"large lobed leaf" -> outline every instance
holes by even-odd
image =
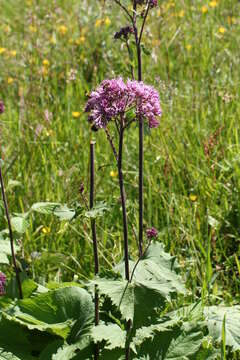
[[[89,322],[93,321],[94,313],[93,305],[91,297],[85,290],[78,287],[72,286],[70,287],[66,287],[44,293],[31,298],[20,300],[13,306],[4,311],[3,312],[3,317],[26,327],[30,330],[37,330],[57,335],[65,339],[70,332],[72,325],[78,321],[82,330]]]
[[[134,271],[131,282],[127,282],[124,278],[125,267],[123,262],[116,266],[114,270],[122,275],[122,279],[117,279],[108,277],[95,279],[94,284],[98,285],[99,293],[102,295],[108,296],[121,313],[123,318],[127,320],[131,320],[136,328],[149,324],[151,320],[151,316],[155,315],[155,308],[163,309],[166,302],[178,293],[185,293],[185,289],[182,281],[180,277],[177,273],[178,268],[174,258],[164,252],[162,244],[154,243],[149,248],[144,257],[140,260],[136,267],[134,262],[130,260],[130,268],[132,273]]]
[[[225,329],[226,345],[232,347],[234,351],[240,350],[240,306],[234,306],[230,307],[222,306],[211,306],[206,308],[204,312],[207,319],[208,326],[209,332],[213,339],[219,342],[223,341],[222,340],[222,330],[224,315],[225,317]]]

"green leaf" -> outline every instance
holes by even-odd
[[[56,340],[51,343],[42,351],[40,355],[39,360],[52,360],[52,356],[57,353],[58,349],[63,345],[63,340],[61,339],[57,339],[59,340]]]
[[[21,234],[25,233],[26,230],[29,226],[30,225],[28,221],[23,217],[19,217],[21,216],[17,217],[12,217],[11,219],[11,223],[14,231],[15,230],[17,232]]]
[[[59,204],[61,203],[44,202],[40,202],[32,205],[31,210],[42,214],[51,214],[56,216],[61,220],[72,220],[75,215],[75,211],[74,209],[70,209],[65,205]]]
[[[92,330],[92,336],[95,343],[106,341],[105,349],[111,350],[116,348],[120,348],[124,349],[125,348],[126,336],[126,331],[122,330],[118,325],[114,324],[110,324],[104,325],[105,324],[101,324],[97,326],[95,326]]]
[[[185,360],[192,359],[193,356],[197,357],[196,356],[201,346],[204,337],[202,332],[200,331],[195,331],[191,329],[188,333],[184,332],[179,336],[175,339],[173,339],[164,358],[164,359],[169,360]]]
[[[144,44],[141,44],[141,48],[144,54],[148,56],[152,55],[151,54],[151,51],[150,50],[146,48]]]
[[[74,209],[70,209],[65,205],[61,205],[61,206],[56,208],[53,213],[56,216],[61,220],[65,220],[69,221],[73,219],[75,215],[75,211]]]
[[[220,343],[222,340],[222,331],[224,318],[225,316],[225,342],[227,346],[231,346],[234,351],[240,350],[240,306],[224,307],[226,306],[212,306],[205,308],[204,312],[207,319],[209,333],[214,339]]]
[[[106,203],[102,201],[103,202],[98,202],[92,209],[86,212],[85,213],[85,217],[90,218],[95,218],[103,216],[105,212],[109,210],[109,208]]]
[[[10,352],[5,351],[4,349],[0,347],[0,360],[20,360],[25,358],[17,356],[16,356]],[[25,359],[27,360],[26,357]]]
[[[22,287],[23,297],[25,298],[30,297],[35,290],[37,290],[38,286],[33,280],[28,278],[26,274],[27,273],[21,272],[20,274],[20,278]],[[16,276],[13,276],[9,282],[8,282],[6,290],[6,296],[11,298],[14,299],[19,297],[18,284],[16,280]]]
[[[183,282],[181,278],[177,273],[179,271],[179,267],[176,261],[176,257],[174,257],[164,251],[163,245],[157,242],[152,244],[151,244],[143,258],[139,262],[134,272],[133,279],[145,285],[150,287],[151,289],[155,289],[165,297],[169,299],[171,295],[179,293],[185,294],[186,290]],[[115,271],[119,271],[124,278],[125,268],[124,261],[115,267]],[[130,260],[130,268],[132,273],[135,263]]]
[[[0,236],[0,264],[9,264],[8,256],[11,256],[11,249],[10,240],[8,238],[6,239],[3,238],[3,236]],[[19,246],[15,244],[14,245],[15,252],[17,252],[19,250]]]
[[[130,273],[134,271],[131,283],[129,283],[124,279],[125,275],[125,263],[121,262],[114,270],[122,275],[122,280],[116,280],[112,274],[112,278],[98,278],[93,282],[98,285],[99,291],[101,295],[105,295],[110,298],[112,302],[120,311],[124,319],[133,321],[135,327],[139,327],[150,324],[150,317],[155,316],[155,308],[163,309],[166,301],[170,300],[172,296],[178,293],[184,293],[185,289],[182,281],[179,275],[177,274],[178,268],[175,258],[164,252],[163,247],[160,243],[153,243],[135,268],[135,262],[129,259]]]
[[[58,203],[48,202],[40,202],[32,205],[31,210],[42,214],[53,214],[54,211],[62,205]]]
[[[81,331],[93,321],[94,313],[93,305],[91,296],[87,292],[87,291],[78,287],[71,286],[43,293],[31,298],[19,300],[16,305],[8,309],[2,313],[5,318],[26,327],[30,330],[37,330],[57,335],[65,339],[67,337],[71,330],[72,325],[77,321],[81,323]]]

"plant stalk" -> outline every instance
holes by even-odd
[[[126,202],[126,197],[125,193],[123,180],[122,165],[122,161],[123,141],[124,129],[122,125],[121,123],[121,125],[119,137],[119,141],[118,160],[118,170],[119,182],[121,201],[122,211],[123,223],[124,243],[124,251],[125,271],[125,277],[128,282],[130,279],[129,266],[129,262],[128,241],[128,227],[127,223]]]
[[[5,210],[5,212],[8,224],[9,234],[11,250],[11,252],[14,268],[16,276],[16,278],[19,294],[19,298],[22,299],[23,299],[23,295],[21,282],[20,277],[19,270],[17,266],[15,253],[14,246],[14,242],[12,229],[8,206],[5,191],[3,179],[1,165],[0,167],[0,178],[2,197],[3,201]]]
[[[94,198],[95,178],[95,168],[94,164],[95,160],[95,142],[91,140],[90,145],[90,209],[92,209],[94,205]],[[94,272],[96,276],[99,272],[99,267],[98,248],[96,232],[96,224],[95,219],[91,219],[91,226],[93,242],[94,262]],[[95,296],[94,294],[95,300],[95,325],[96,327],[99,323],[99,298],[97,286],[95,284]],[[94,356],[94,360],[98,360],[99,358],[99,346],[97,343],[95,346]]]

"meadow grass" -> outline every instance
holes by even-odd
[[[160,8],[149,17],[144,37],[143,80],[155,86],[159,91],[163,112],[160,127],[145,134],[144,189],[144,228],[155,226],[159,231],[159,238],[170,252],[178,257],[194,296],[211,291],[217,298],[232,302],[239,299],[240,207],[239,81],[240,3],[236,1],[162,1]],[[116,166],[103,132],[91,133],[84,110],[87,95],[101,80],[124,74],[125,78],[130,77],[129,64],[136,66],[135,57],[130,64],[125,46],[113,40],[114,34],[125,21],[111,1],[89,1],[63,0],[58,2],[45,0],[0,0],[1,13],[0,24],[0,94],[6,105],[6,112],[1,118],[1,156],[4,160],[5,179],[11,212],[26,212],[33,203],[40,201],[56,201],[70,205],[82,202],[78,188],[83,181],[88,197],[89,171],[89,139],[96,139],[96,199],[106,201],[112,209],[97,222],[100,262],[110,267],[122,258],[121,214]],[[38,216],[32,219],[30,227],[22,239],[24,256],[38,281],[62,279],[69,280],[76,274],[83,279],[94,272],[90,224],[79,218],[69,223],[61,223],[50,217]],[[137,211],[138,174],[138,131],[133,125],[125,140],[124,172],[126,184],[131,253],[136,255]],[[33,260],[31,254],[35,251],[42,252],[41,258]]]

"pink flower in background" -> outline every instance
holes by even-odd
[[[0,296],[3,296],[5,293],[6,277],[6,275],[4,273],[0,272]]]
[[[96,128],[105,128],[110,120],[115,120],[124,117],[129,110],[135,111],[136,118],[142,117],[147,120],[150,128],[158,127],[159,123],[157,117],[162,114],[158,92],[153,87],[137,81],[129,80],[125,84],[121,77],[116,79],[108,80],[104,80],[96,90],[92,92],[86,106],[85,111],[90,113],[89,118],[89,122],[94,124]]]
[[[5,107],[3,101],[0,101],[0,114],[4,113],[5,109]]]

